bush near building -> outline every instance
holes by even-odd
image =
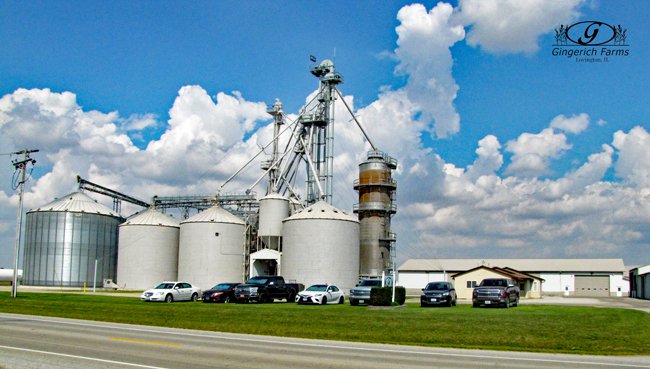
[[[370,305],[379,306],[391,306],[393,289],[392,287],[374,287],[371,289],[370,300]],[[405,301],[406,297],[406,289],[403,287],[395,287],[395,300],[399,305],[403,305]]]

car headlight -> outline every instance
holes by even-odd
[[[223,294],[223,292],[216,292],[211,295],[213,296],[219,296]]]
[[[321,294],[316,294],[315,297],[319,297],[323,296],[322,292]]]
[[[156,292],[155,295],[163,295],[166,293],[164,292]]]
[[[256,292],[258,291],[258,287],[253,287],[251,288],[250,289],[251,292]]]
[[[446,292],[441,295],[443,296],[449,296],[449,292]]]

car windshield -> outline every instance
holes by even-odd
[[[358,285],[361,286],[366,286],[377,287],[381,287],[381,280],[364,280]]]
[[[306,291],[326,291],[327,287],[326,285],[313,285],[306,289]]]
[[[227,289],[231,288],[232,284],[219,284],[215,286],[211,289]]]
[[[507,284],[505,280],[492,280],[486,279],[488,280],[483,280],[480,285],[482,287],[507,287]]]
[[[173,283],[163,283],[155,287],[155,289],[173,289],[173,288],[175,284]]]
[[[444,290],[448,290],[448,285],[444,283],[431,283],[426,286],[426,290],[431,291],[437,291]]]
[[[255,277],[253,278],[252,278],[245,283],[249,284],[266,284],[268,280],[268,278]]]

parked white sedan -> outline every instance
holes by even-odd
[[[201,289],[185,282],[164,282],[154,288],[143,292],[141,296],[141,301],[164,301],[169,303],[175,301],[197,301],[201,293]]]
[[[345,301],[345,297],[344,292],[334,285],[313,285],[301,292],[296,297],[296,302],[299,304],[343,304]]]

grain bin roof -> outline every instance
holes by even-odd
[[[261,202],[261,200],[270,199],[278,199],[288,201],[290,199],[282,195],[275,193],[271,193],[267,195],[260,199]]]
[[[127,219],[128,220],[120,226],[137,225],[168,226],[169,227],[179,227],[181,222],[168,215],[164,214],[157,210],[153,209],[148,209],[144,211],[136,214]]]
[[[207,223],[211,222],[216,223],[228,223],[245,225],[246,223],[244,221],[217,205],[214,206],[199,213],[198,214],[183,221],[179,224],[192,223]]]
[[[285,219],[283,222],[291,220],[308,219],[317,219],[340,220],[359,222],[357,218],[349,215],[345,212],[337,209],[324,201],[320,201],[307,208],[300,210],[295,214]]]
[[[65,196],[64,196],[38,208],[30,210],[29,212],[62,212],[87,213],[114,216],[121,218],[121,216],[102,204],[100,204],[82,192],[74,192]]]

